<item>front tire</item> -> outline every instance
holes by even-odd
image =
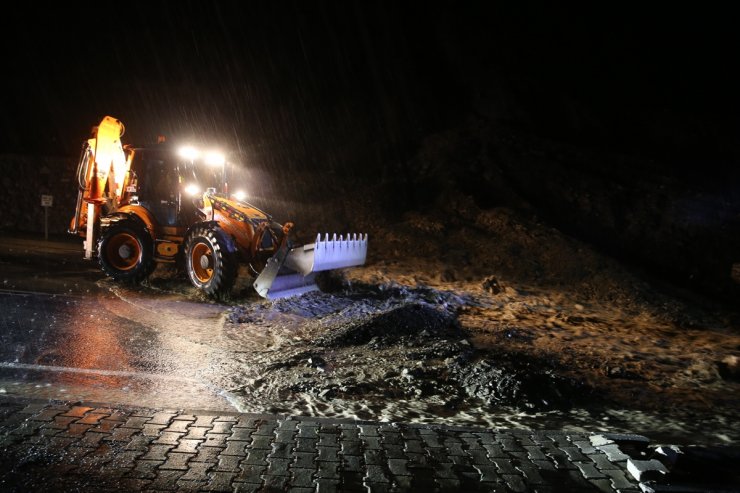
[[[154,269],[153,248],[152,238],[142,225],[132,219],[124,219],[107,227],[98,243],[98,255],[101,268],[107,275],[117,281],[133,284],[137,284],[149,276]]]
[[[230,243],[225,233],[215,225],[196,226],[188,236],[185,243],[185,265],[188,276],[192,284],[210,296],[219,298],[230,292],[235,282],[237,271],[237,263],[234,253],[229,249]]]

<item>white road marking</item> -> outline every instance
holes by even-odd
[[[42,371],[77,373],[97,375],[130,377],[143,379],[172,381],[193,383],[208,386],[197,379],[168,375],[129,371],[95,369],[79,368],[18,363],[12,362],[0,362],[0,368],[18,369]]]

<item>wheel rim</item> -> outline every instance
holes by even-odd
[[[191,255],[191,261],[192,271],[199,282],[204,283],[208,282],[213,276],[213,251],[209,246],[203,243],[198,243],[193,247]]]
[[[134,235],[127,233],[121,233],[114,236],[108,241],[105,252],[109,263],[116,269],[123,271],[127,271],[136,267],[140,260],[142,252],[140,243]]]

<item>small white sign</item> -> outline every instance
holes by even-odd
[[[41,195],[41,206],[44,207],[51,207],[53,204],[53,196],[51,195]]]

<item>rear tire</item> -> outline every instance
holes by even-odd
[[[153,250],[153,242],[151,237],[144,227],[133,219],[124,219],[109,226],[104,232],[98,244],[98,251],[99,263],[105,274],[117,281],[133,284],[139,283],[150,275],[154,269]]]
[[[214,225],[202,225],[194,228],[185,241],[185,265],[188,276],[192,284],[210,296],[220,298],[229,293],[235,282],[237,271],[237,263],[234,253],[230,251],[228,237],[220,228]]]

